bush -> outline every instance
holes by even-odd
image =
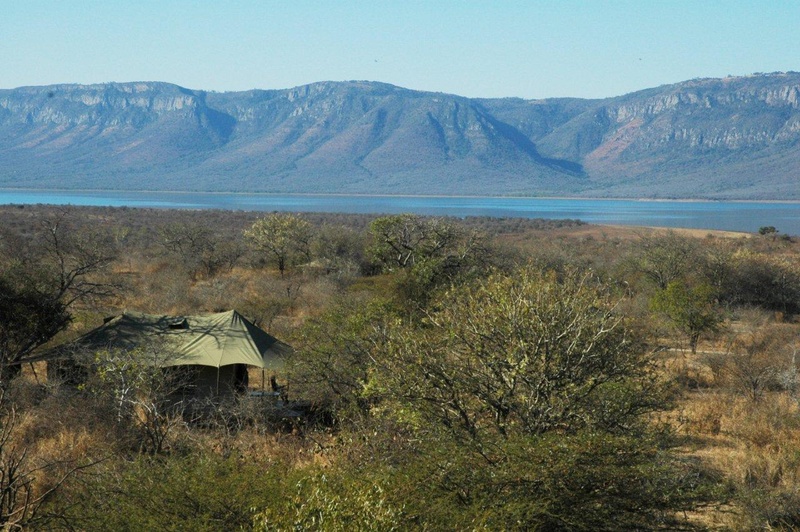
[[[741,251],[733,254],[731,273],[722,288],[720,296],[722,300],[733,304],[758,306],[767,310],[794,313],[800,312],[800,274],[795,261],[774,256],[746,251]]]
[[[449,510],[447,516],[462,515],[454,528],[526,529],[635,528],[670,522],[676,511],[691,508],[704,500],[707,483],[696,466],[680,462],[669,450],[669,439],[651,428],[644,415],[668,407],[668,387],[655,377],[640,334],[616,313],[615,299],[592,276],[568,272],[562,279],[526,268],[512,276],[496,275],[466,288],[456,288],[435,303],[423,324],[394,329],[367,391],[383,399],[379,409],[411,429],[415,441],[431,442],[412,454],[408,467],[425,473],[426,493],[418,507],[421,520],[438,513],[437,507]]]
[[[327,473],[316,472],[298,480],[293,486],[288,486],[283,498],[275,504],[265,508],[254,516],[254,529],[263,531],[296,530],[324,530],[333,532],[366,531],[388,531],[406,528],[403,523],[405,517],[402,507],[396,507],[389,503],[384,488],[378,483],[356,478],[352,475],[331,472]]]
[[[120,462],[108,464],[105,470],[86,480],[82,486],[58,502],[64,506],[68,528],[92,531],[120,530],[207,531],[249,529],[252,523],[253,509],[276,504],[283,499],[290,476],[287,469],[279,464],[262,465],[233,457],[226,459],[208,453],[198,453],[185,457],[154,458],[140,457],[131,462]]]

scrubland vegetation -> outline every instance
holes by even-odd
[[[424,218],[412,216],[303,215],[26,206],[0,208],[0,521],[6,528],[86,530],[155,530],[788,529],[800,527],[800,323],[800,243],[773,231],[750,236],[594,227],[572,221]],[[157,407],[167,379],[163,374],[107,356],[80,388],[48,379],[39,354],[88,330],[124,308],[162,314],[189,314],[234,308],[296,349],[285,374],[277,376],[291,397],[309,406],[302,419],[273,416],[257,401],[243,398],[196,420]]]

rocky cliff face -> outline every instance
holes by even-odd
[[[795,137],[800,119],[800,84],[795,76],[780,75],[758,77],[759,84],[745,78],[731,78],[720,80],[703,80],[676,85],[658,94],[640,101],[622,104],[609,109],[610,119],[620,127],[637,121],[643,124],[661,126],[655,135],[642,135],[647,141],[643,148],[649,149],[652,145],[675,143],[690,147],[739,149],[746,146],[758,146]],[[658,120],[665,115],[668,120]]]
[[[46,87],[31,87],[8,91],[0,98],[0,109],[7,111],[6,117],[8,121],[29,125],[50,125],[77,126],[89,124],[109,127],[127,125],[139,127],[148,121],[168,113],[197,113],[201,103],[196,95],[178,87],[161,84],[145,83],[114,84],[101,85],[62,85]]]
[[[800,73],[784,73],[733,78],[694,80],[603,100],[558,99],[531,101],[516,99],[475,100],[451,95],[419,92],[374,82],[323,82],[286,90],[208,93],[162,83],[124,83],[30,87],[0,91],[0,187],[72,187],[303,192],[487,194],[538,194],[670,197],[800,197]]]
[[[633,196],[720,197],[778,197],[786,193],[797,199],[800,187],[798,143],[800,139],[800,73],[780,73],[767,75],[695,80],[601,101],[539,139],[539,149],[555,156],[579,160],[595,185],[592,193],[603,193],[610,188]]]

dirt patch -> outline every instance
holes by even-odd
[[[600,225],[588,224],[586,225],[564,229],[562,233],[577,236],[591,236],[597,238],[618,238],[624,240],[640,238],[643,235],[650,235],[672,231],[678,234],[696,238],[704,238],[710,236],[718,238],[752,238],[752,233],[703,229],[671,228],[639,226],[605,225]]]

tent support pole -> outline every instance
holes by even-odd
[[[262,396],[265,389],[265,370],[266,369],[262,368],[262,377],[261,386]]]
[[[219,392],[220,372],[220,368],[221,367],[217,366],[217,370],[216,389],[216,394],[218,398],[219,396]]]
[[[30,365],[30,367],[32,371],[36,381],[37,385],[40,385],[39,379],[33,362],[31,362]],[[263,374],[262,376],[262,382],[263,380]]]

